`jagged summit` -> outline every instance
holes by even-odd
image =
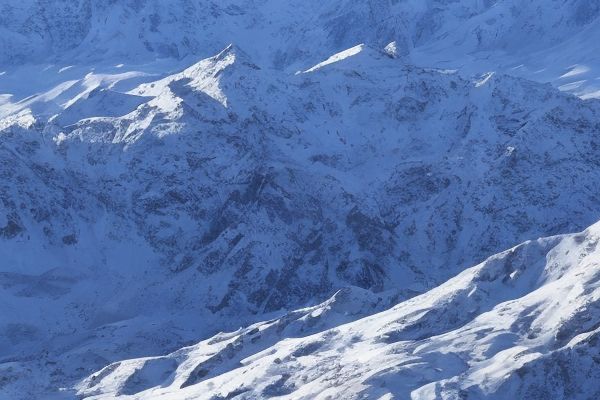
[[[213,57],[212,58],[217,62],[228,59],[233,57],[236,62],[254,69],[261,69],[252,62],[250,56],[245,52],[238,46],[234,44],[230,44],[221,51],[221,52]]]
[[[545,82],[581,96],[592,97],[600,88],[595,80],[599,58],[585,49],[593,46],[598,30],[599,9],[593,0],[537,0],[522,4],[513,0],[452,2],[437,0],[431,2],[374,0],[363,2],[337,0],[326,3],[315,0],[298,3],[283,3],[277,0],[264,0],[250,3],[240,0],[218,3],[206,0],[136,1],[117,0],[112,2],[85,0],[61,1],[32,0],[18,3],[7,2],[0,17],[0,64],[7,68],[24,63],[100,64],[109,60],[115,64],[147,64],[158,59],[202,59],[215,54],[230,43],[236,43],[246,50],[259,65],[290,72],[303,71],[334,54],[362,42],[379,49],[394,41],[397,54],[421,66],[463,70],[468,75],[496,67],[501,71]]]
[[[364,44],[360,44],[335,54],[323,61],[304,71],[304,73],[309,73],[327,69],[327,67],[332,68],[342,68],[347,65],[351,68],[354,67],[368,68],[370,64],[377,64],[381,65],[381,60],[388,58],[392,59],[396,57],[385,50],[387,49],[380,50]],[[402,64],[395,63],[395,67],[400,69]]]
[[[255,71],[261,69],[253,63],[245,52],[235,45],[231,44],[216,55],[202,60],[180,72],[166,77],[158,81],[143,84],[129,92],[141,96],[159,96],[168,87],[172,91],[181,86],[194,90],[202,92],[227,107],[228,103],[226,87],[244,85],[244,79],[251,79]],[[182,85],[174,84],[179,81]],[[174,93],[175,96],[182,93]]]

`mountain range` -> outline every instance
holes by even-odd
[[[594,380],[600,373],[597,344],[599,322],[596,245],[600,210],[600,108],[595,41],[599,36],[600,7],[595,1],[555,0],[536,1],[436,0],[303,1],[243,0],[216,2],[201,0],[3,0],[0,9],[0,397],[10,399],[136,398],[195,399],[327,398],[420,399],[595,399],[600,391]]]

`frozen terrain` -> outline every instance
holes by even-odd
[[[165,356],[122,361],[108,366],[87,378],[79,386],[79,394],[88,399],[118,398],[145,399],[228,399],[232,398],[337,399],[594,399],[600,397],[600,317],[600,254],[597,247],[600,239],[600,226],[596,224],[582,233],[529,241],[492,257],[432,290],[380,313],[342,325],[349,316],[377,306],[381,299],[367,292],[344,289],[321,305],[301,310],[230,333],[221,333],[212,338]]]
[[[599,390],[586,382],[600,374],[594,356],[599,315],[595,306],[595,225],[583,234],[542,239],[499,253],[527,240],[580,231],[600,220],[600,106],[597,70],[600,8],[595,1],[379,0],[360,1],[190,0],[0,0],[0,399],[72,399],[80,397],[189,398],[354,398],[560,398],[595,399]]]

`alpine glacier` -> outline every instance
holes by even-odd
[[[295,399],[595,399],[600,397],[598,336],[600,181],[600,59],[595,44],[600,38],[600,4],[593,0],[335,0],[330,2],[265,0],[0,0],[0,399],[260,399],[273,397]]]

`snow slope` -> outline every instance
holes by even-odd
[[[372,295],[343,290],[321,305],[291,313],[282,318],[261,323],[230,333],[224,333],[166,356],[122,361],[108,366],[81,382],[78,393],[87,399],[125,398],[138,399],[215,399],[219,398],[344,399],[549,399],[592,399],[600,396],[598,347],[600,331],[600,254],[597,246],[600,239],[600,225],[596,224],[582,233],[529,241],[492,257],[425,294],[399,304],[388,310],[351,323],[342,324],[346,315],[376,301]]]

